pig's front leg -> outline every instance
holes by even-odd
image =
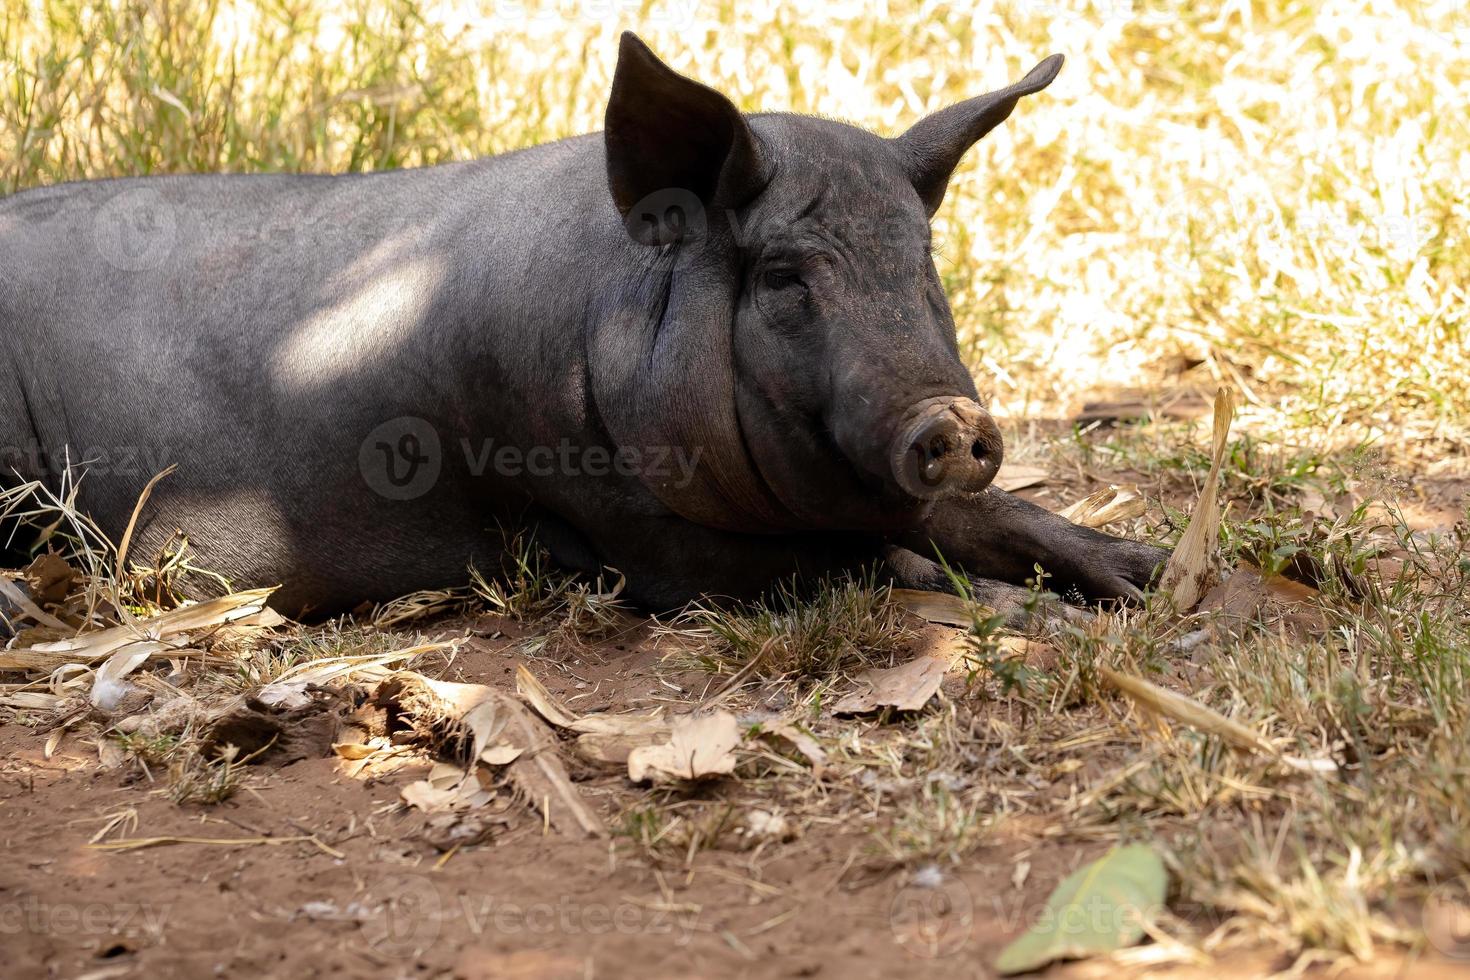
[[[1045,587],[1067,598],[1075,594],[1088,601],[1138,600],[1157,575],[1169,551],[1076,525],[1028,502],[992,487],[981,493],[941,501],[921,528],[904,536],[898,543],[922,555],[938,555],[973,576],[1020,584],[1035,578],[1036,565],[1050,576]]]
[[[1040,597],[1024,586],[966,574],[964,592],[974,601],[1003,616],[1005,625],[1017,629],[1024,629],[1034,618],[1085,623],[1089,617],[1080,610],[1048,597]],[[955,589],[950,573],[935,561],[898,546],[889,546],[884,551],[878,569],[881,581],[901,588],[953,593]]]

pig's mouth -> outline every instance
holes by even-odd
[[[971,398],[943,396],[920,401],[906,413],[888,452],[890,470],[894,480],[904,492],[918,499],[934,500],[966,493],[978,493],[990,485],[999,470],[1003,455],[1003,440],[998,428],[987,411]]]

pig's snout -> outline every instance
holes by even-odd
[[[1003,456],[1003,441],[999,430],[986,410],[973,400],[961,397],[940,397],[922,401],[907,413],[890,450],[890,463],[894,479],[904,491],[917,498],[932,499],[959,493],[976,493],[985,489],[997,474]]]

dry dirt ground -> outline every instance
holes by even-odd
[[[216,807],[176,806],[136,777],[98,770],[93,746],[67,741],[47,760],[36,731],[13,724],[0,726],[0,933],[4,933],[5,977],[645,977],[804,977],[991,976],[988,960],[1028,922],[1060,878],[1107,847],[1047,839],[1045,828],[990,841],[936,882],[881,858],[869,834],[830,826],[759,853],[707,850],[687,867],[652,862],[627,840],[567,840],[525,817],[492,842],[447,855],[424,840],[425,816],[396,807],[400,787],[423,775],[427,762],[368,778],[353,778],[354,763],[333,758],[306,759],[250,778],[248,788]],[[707,676],[659,671],[655,645],[645,643],[543,678],[564,699],[595,689],[596,707],[635,708],[670,701],[668,684],[705,685]],[[471,642],[455,661],[452,678],[512,688],[517,649],[507,640]],[[135,836],[278,841],[248,844],[173,843],[121,853],[88,846],[112,814],[136,814]],[[1163,976],[1257,975],[1290,966],[1290,958],[1239,952],[1205,967],[1178,964],[1154,971]],[[1337,976],[1360,977],[1467,975],[1460,964],[1390,955]],[[611,819],[637,795],[621,776],[574,772],[586,797]],[[1053,970],[1056,976],[1115,976],[1116,966],[1078,964]],[[1029,860],[1030,873],[1018,888],[1015,879],[1018,854]]]
[[[730,840],[699,849],[645,847],[628,823],[651,791],[630,784],[625,773],[567,758],[572,779],[612,832],[605,839],[576,839],[550,831],[530,807],[516,806],[483,844],[449,849],[434,844],[428,816],[400,805],[400,790],[429,770],[422,754],[371,766],[323,752],[282,766],[253,766],[230,798],[216,805],[176,804],[136,766],[99,767],[96,744],[70,735],[47,758],[45,727],[0,720],[0,977],[60,977],[801,977],[992,976],[991,959],[1028,925],[1062,877],[1105,851],[1116,836],[1013,819],[968,851],[958,864],[895,860],[852,806],[885,807],[881,785],[864,796],[803,772],[765,783],[765,805],[813,815],[792,839]],[[515,691],[515,666],[526,662],[551,692],[583,713],[691,705],[724,680],[668,658],[668,643],[640,620],[616,639],[566,652],[527,652],[523,626],[479,613],[422,627],[428,635],[471,636],[434,676]],[[1147,971],[1160,976],[1256,976],[1291,968],[1292,955],[1248,948],[1227,949],[1212,959],[1077,963],[1053,968],[1049,975],[1088,977]],[[1391,946],[1369,963],[1309,970],[1341,977],[1468,976],[1470,963]],[[987,724],[1028,721],[989,718],[1000,706],[970,698],[964,677],[950,677],[943,690],[983,749]],[[652,792],[662,806],[716,812],[722,800],[744,807],[734,780],[718,780],[677,795]],[[1426,525],[1454,519],[1465,487],[1439,489],[1421,502]],[[1102,739],[1086,765],[1113,766],[1129,747]],[[1177,905],[1169,911],[1202,935],[1218,923]],[[172,839],[152,847],[110,851],[95,844],[155,837]],[[880,738],[888,719],[853,719],[853,731]],[[812,805],[825,792],[848,794],[842,806]],[[1058,800],[1077,788],[1062,774],[1053,790]]]

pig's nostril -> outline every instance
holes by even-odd
[[[916,498],[936,499],[946,493],[978,493],[990,483],[1001,463],[1002,445],[999,432],[982,408],[967,399],[937,398],[914,413],[917,417],[914,422],[900,430],[901,435],[891,447],[890,466],[898,485]]]

